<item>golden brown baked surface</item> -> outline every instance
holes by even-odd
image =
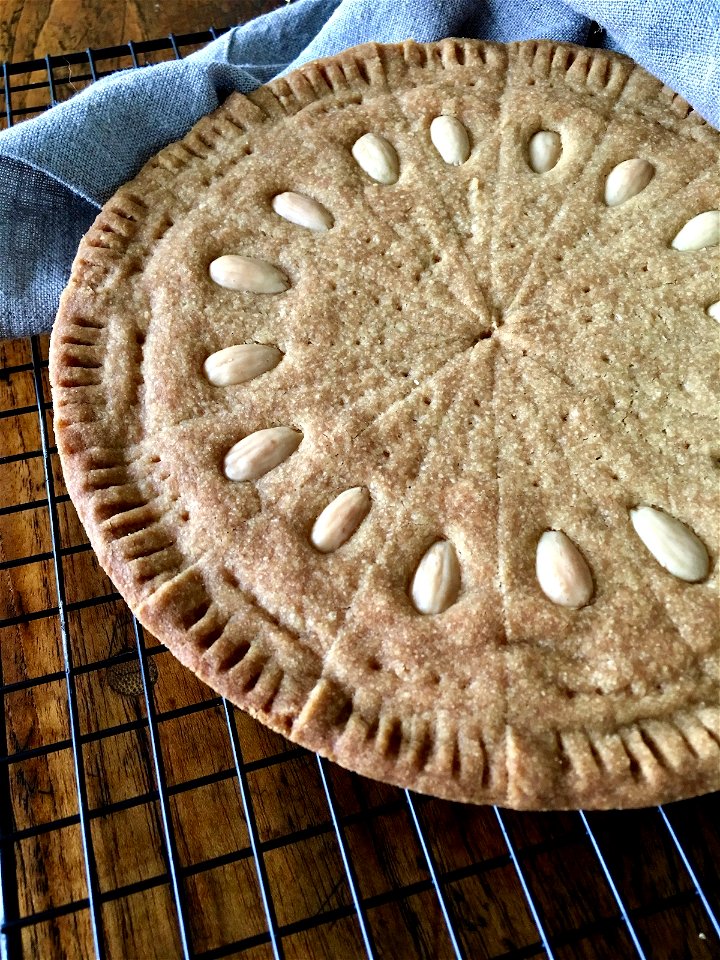
[[[152,161],[107,204],[81,245],[53,333],[51,356],[57,439],[69,490],[101,561],[141,621],[211,686],[286,736],[364,774],[449,798],[528,808],[634,806],[688,796],[720,787],[718,547],[718,232],[720,136],[661,84],[627,59],[606,52],[544,42],[498,45],[452,39],[437,44],[367,45],[310,65],[247,96],[236,95]]]

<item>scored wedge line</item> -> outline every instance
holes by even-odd
[[[706,579],[709,569],[709,557],[703,542],[684,523],[653,506],[640,505],[628,511],[634,532],[659,564],[675,577],[690,583]],[[537,541],[535,564],[536,579],[543,593],[555,604],[578,609],[590,602],[595,591],[591,570],[580,549],[562,530],[546,530]],[[408,591],[416,611],[428,615],[441,614],[456,602],[461,592],[461,567],[454,545],[444,538],[429,545],[416,567]],[[255,431],[234,444],[225,456],[224,475],[234,482],[254,482],[290,458],[300,446],[304,435],[295,428],[283,425]],[[367,487],[359,485],[340,492],[319,514],[310,533],[310,541],[320,553],[333,553],[351,538],[371,510],[373,500]],[[270,344],[245,343],[231,345],[207,357],[204,367],[206,377],[213,386],[224,387],[245,383],[274,369],[283,359],[282,351]],[[209,275],[216,284],[228,290],[265,295],[281,294],[291,288],[290,280],[278,266],[261,259],[235,254],[226,254],[210,262]],[[388,187],[398,182],[401,174],[400,158],[394,146],[383,136],[370,131],[357,139],[350,150],[358,166],[374,181]],[[654,166],[643,158],[631,158],[616,165],[605,179],[604,200],[607,207],[621,205],[641,193],[656,175]],[[332,230],[334,215],[315,199],[288,190],[272,198],[272,208],[277,215],[298,226],[319,232]],[[460,166],[468,160],[472,151],[469,132],[455,116],[442,115],[431,121],[429,133],[432,144],[448,166]],[[696,251],[720,244],[720,211],[706,211],[689,220],[668,244],[678,251]],[[527,144],[527,164],[539,176],[555,168],[562,160],[562,138],[556,131],[538,130]],[[720,319],[720,302],[706,307],[709,316]]]

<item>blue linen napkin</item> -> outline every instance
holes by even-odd
[[[684,97],[713,125],[720,126],[720,0],[415,0],[298,0],[290,5],[234,29],[186,60],[126,71],[104,79],[41,116],[0,134],[0,338],[22,336],[49,329],[79,241],[94,219],[100,206],[159,149],[184,135],[200,117],[214,109],[231,90],[247,91],[306,62],[366,41],[397,42],[410,38],[423,42],[456,35],[504,42],[544,38],[586,44],[594,21],[603,28],[602,45],[632,57]]]

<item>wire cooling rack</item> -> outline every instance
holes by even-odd
[[[446,803],[356,777],[266,731],[194,679],[135,621],[98,567],[63,486],[51,426],[46,337],[0,344],[0,772],[0,956],[13,960],[21,957],[346,958],[627,958],[710,958],[720,956],[719,795],[636,812],[526,814]],[[216,36],[212,31],[3,66],[5,126],[32,115],[112,71],[184,55]]]

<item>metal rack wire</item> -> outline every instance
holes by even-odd
[[[34,403],[0,410],[0,421],[36,414],[41,447],[0,455],[0,468],[42,462],[46,495],[0,506],[0,519],[46,510],[51,549],[0,561],[0,574],[41,563],[53,565],[56,604],[0,618],[0,638],[12,628],[42,620],[58,621],[63,668],[6,682],[0,665],[0,945],[2,960],[31,956],[23,932],[81,913],[89,918],[91,950],[98,959],[118,955],[118,946],[108,931],[107,904],[167,886],[174,909],[178,956],[208,960],[225,956],[395,956],[489,957],[516,960],[532,957],[713,957],[720,953],[719,841],[711,826],[720,822],[717,795],[640,813],[522,815],[500,810],[469,810],[387,787],[379,802],[362,801],[349,811],[341,793],[354,778],[296,748],[270,749],[249,761],[235,707],[210,693],[199,701],[162,710],[156,699],[157,660],[165,651],[132,619],[133,647],[87,662],[76,663],[70,619],[76,613],[120,599],[108,590],[79,600],[67,600],[64,560],[91,551],[87,543],[64,545],[59,510],[69,499],[59,488],[50,427],[43,338],[34,337],[26,361],[0,367],[0,383],[22,376],[32,377]],[[15,94],[41,95],[50,104],[120,66],[138,66],[155,57],[177,57],[215,37],[213,31],[3,66],[6,125],[40,111],[42,105],[12,107]],[[192,878],[245,861],[254,867],[263,929],[241,936],[224,936],[212,947],[200,946],[193,925],[198,906],[187,885]],[[98,820],[146,804],[158,804],[163,871],[107,890],[98,875],[102,851],[93,828]],[[182,794],[226,782],[236,784],[240,800],[235,815],[246,823],[247,843],[188,864],[181,853],[173,801]],[[19,845],[70,828],[80,829],[86,895],[36,910],[27,910],[18,863]],[[335,881],[348,895],[296,919],[287,918],[270,859],[277,850],[294,848],[315,837],[334,844],[339,872]],[[28,760],[65,752],[71,753],[78,812],[21,827],[16,823],[13,770]],[[156,786],[132,796],[91,805],[85,746],[127,733],[147,733],[147,762]],[[218,711],[225,725],[231,765],[178,782],[169,781],[168,746],[162,728],[201,712]],[[252,776],[302,760],[317,820],[269,838],[260,823],[264,802],[251,785]],[[138,663],[144,714],[98,730],[83,731],[81,682],[86,675]],[[8,729],[11,696],[64,682],[69,735],[35,746],[12,747]],[[413,876],[403,876],[394,866],[390,842],[373,841],[389,866],[390,883],[372,892],[363,845],[382,818],[403,818],[402,845],[413,850]],[[343,948],[318,944],[300,953],[293,938],[333,927],[349,920],[352,937]],[[399,908],[410,939],[388,943],[384,909]],[[419,934],[424,912],[431,917],[432,932]],[[300,882],[312,886],[315,880],[310,863]]]

